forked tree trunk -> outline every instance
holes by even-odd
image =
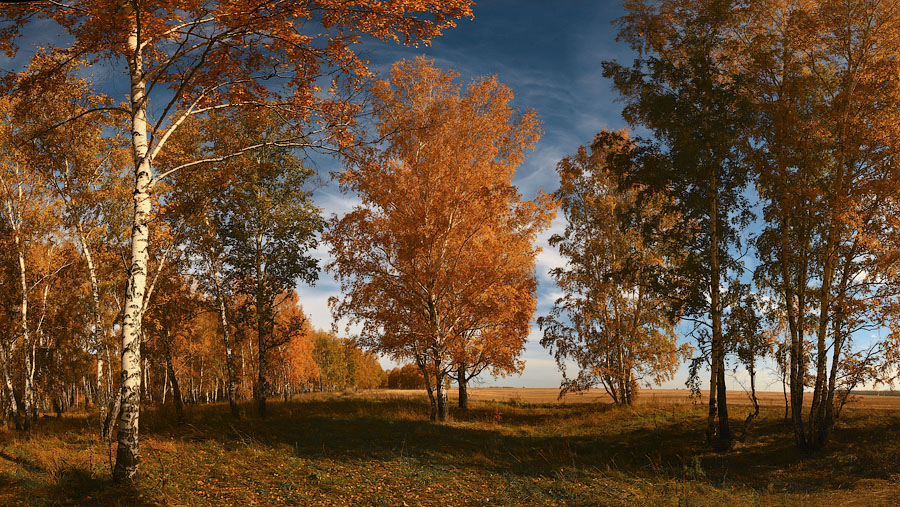
[[[436,399],[434,389],[431,382],[432,378],[424,365],[417,362],[420,369],[422,371],[430,404],[430,414],[429,419],[433,421],[437,419],[438,412]]]
[[[141,355],[140,344],[142,312],[146,285],[148,258],[148,225],[151,209],[150,193],[151,175],[151,162],[148,158],[146,79],[144,75],[142,54],[139,46],[137,17],[140,13],[135,11],[127,44],[127,55],[131,84],[130,103],[132,115],[131,120],[132,145],[135,170],[134,208],[131,244],[131,262],[124,311],[122,341],[121,405],[118,421],[117,454],[113,477],[116,482],[130,482],[137,472],[139,460],[139,445],[138,441],[140,405]]]
[[[728,419],[724,365],[725,347],[722,329],[721,279],[721,269],[719,257],[719,246],[720,240],[718,228],[719,205],[718,198],[718,184],[717,173],[714,171],[710,179],[710,273],[711,280],[710,289],[710,314],[712,327],[711,342],[712,366],[711,370],[710,401],[708,418],[707,439],[715,434],[716,447],[731,448],[731,436]],[[714,424],[717,417],[718,427]]]
[[[173,396],[173,402],[175,406],[177,422],[180,425],[184,423],[183,399],[178,383],[173,364],[168,336],[168,332],[164,330],[163,339],[163,346],[165,359],[166,363],[167,375],[172,386]]]
[[[122,395],[121,394],[121,386],[115,395],[111,396],[105,420],[103,421],[102,436],[105,440],[110,440],[112,437],[112,431],[115,427],[115,423],[118,419],[121,406]]]
[[[751,389],[751,400],[753,408],[744,421],[743,428],[741,433],[740,440],[744,441],[749,430],[750,424],[758,417],[760,410],[759,403],[755,388],[755,375],[756,377],[755,365],[752,359],[748,370],[749,370]]]

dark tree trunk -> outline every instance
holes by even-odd
[[[119,414],[121,407],[121,401],[122,397],[120,388],[108,403],[108,408],[105,419],[103,423],[102,435],[104,439],[108,440],[111,439],[114,427],[114,422],[118,420]]]
[[[166,365],[172,388],[173,400],[176,412],[177,422],[180,425],[184,423],[184,415],[182,394],[176,377],[171,355],[167,332],[165,332],[163,336],[164,353],[165,357]]]
[[[266,406],[268,386],[267,385],[266,371],[267,367],[266,348],[265,338],[263,336],[263,329],[260,325],[260,334],[258,346],[258,369],[257,392],[257,402],[258,414],[261,418],[265,418],[267,414]]]
[[[468,380],[467,376],[466,365],[461,365],[458,370],[458,407],[463,410],[467,410],[469,408],[468,403],[468,399],[467,384]]]
[[[431,376],[427,372],[426,368],[420,368],[423,372],[426,386],[426,391],[428,395],[430,406],[430,412],[429,419],[433,421],[437,420],[437,400],[435,396],[434,388],[432,385]]]
[[[718,228],[719,217],[718,186],[717,172],[713,171],[710,180],[710,242],[709,246],[711,283],[710,288],[710,314],[712,327],[711,340],[712,368],[711,377],[709,413],[707,435],[708,440],[715,429],[713,423],[717,414],[718,419],[718,426],[714,445],[718,448],[731,448],[731,435],[729,426],[726,395],[725,374],[725,345],[722,329],[721,268],[719,254],[720,238]]]
[[[720,357],[719,370],[719,379],[717,387],[718,391],[717,407],[718,409],[718,445],[720,448],[727,449],[731,447],[732,436],[730,430],[726,397],[725,371],[724,362],[724,353]]]
[[[784,399],[785,407],[784,417],[784,421],[790,421],[790,415],[789,400],[787,392],[787,383],[785,380],[784,376],[782,376],[782,383]]]
[[[753,405],[753,410],[748,415],[745,420],[740,438],[741,441],[744,441],[749,430],[750,423],[758,417],[760,410],[760,408],[755,388],[755,367],[751,362],[751,366],[749,369],[751,388],[751,401]]]

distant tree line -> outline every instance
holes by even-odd
[[[425,380],[421,370],[412,362],[401,367],[396,367],[386,371],[384,379],[381,386],[388,389],[425,389]]]

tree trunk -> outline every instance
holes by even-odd
[[[114,427],[114,421],[118,420],[121,407],[122,393],[120,388],[113,397],[111,397],[107,413],[106,418],[103,422],[103,428],[101,434],[104,439],[109,440],[112,438],[112,431]]]
[[[223,331],[223,338],[225,353],[227,381],[226,384],[227,388],[226,391],[232,416],[237,419],[241,417],[237,406],[235,390],[236,390],[235,371],[229,324],[226,311],[226,306],[220,280],[220,275],[217,261],[211,261],[217,302],[219,309],[220,319]]]
[[[203,382],[204,366],[202,357],[201,355],[200,361],[199,380],[197,388],[197,394],[196,399],[199,403],[204,392],[203,386]]]
[[[786,380],[785,375],[782,375],[782,383],[784,399],[785,406],[784,419],[785,422],[790,419],[789,401],[787,391],[787,384]]]
[[[140,403],[139,394],[141,375],[141,353],[140,346],[142,315],[147,276],[149,231],[148,226],[151,209],[150,193],[151,163],[148,156],[146,79],[144,75],[142,54],[139,46],[137,17],[141,14],[135,11],[127,44],[127,55],[131,85],[130,101],[131,111],[131,132],[135,171],[134,208],[131,243],[131,263],[124,310],[122,344],[121,403],[118,425],[118,442],[116,462],[112,478],[117,482],[131,482],[139,468],[139,446],[138,442]]]
[[[438,409],[437,408],[437,401],[435,395],[434,389],[431,382],[431,376],[428,372],[426,367],[417,361],[420,370],[422,371],[430,404],[430,414],[429,419],[432,421],[437,420]]]
[[[19,401],[16,397],[9,369],[9,361],[10,355],[5,344],[0,344],[0,374],[2,374],[4,389],[8,397],[8,408],[10,415],[14,422],[16,430],[22,431],[21,422],[18,415],[22,410]]]
[[[266,417],[266,403],[268,387],[266,373],[267,366],[266,349],[265,325],[258,318],[258,337],[259,341],[258,346],[258,371],[257,394],[257,401],[258,415],[262,418]]]
[[[751,359],[749,370],[751,389],[751,401],[753,406],[753,410],[748,415],[745,420],[740,438],[742,442],[745,440],[750,425],[754,419],[758,417],[760,410],[758,399],[755,388],[755,374],[756,376],[755,366]]]
[[[166,363],[167,373],[171,383],[173,395],[172,394],[173,400],[175,406],[177,422],[180,425],[184,423],[183,398],[178,383],[173,364],[168,337],[168,332],[164,330],[163,339],[163,346],[165,359]]]
[[[792,267],[789,256],[792,251],[788,239],[788,227],[782,227],[780,255],[779,259],[782,276],[784,297],[786,304],[791,342],[790,353],[790,405],[792,425],[794,431],[795,441],[799,447],[805,448],[807,444],[806,435],[804,429],[802,408],[805,384],[806,371],[806,360],[803,348],[805,335],[804,316],[806,312],[805,296],[806,278],[808,258],[807,254],[809,242],[800,251],[799,267]],[[792,289],[791,276],[792,269],[796,270],[798,277],[796,284],[796,292]],[[796,314],[794,304],[796,298]]]
[[[190,402],[195,405],[197,401],[197,394],[196,387],[194,381],[194,369],[193,358],[191,358],[189,368],[189,380],[190,386],[189,384]]]
[[[245,347],[241,345],[241,376],[242,400],[246,399],[246,394],[247,390],[246,383],[246,370]]]
[[[825,444],[829,437],[837,416],[834,409],[835,405],[834,397],[836,388],[836,381],[843,342],[841,335],[841,322],[838,318],[833,331],[834,339],[832,346],[833,356],[826,400],[825,401],[825,411],[823,424],[820,430],[819,438],[821,445]]]
[[[438,372],[435,378],[435,390],[437,406],[437,421],[449,421],[449,406],[447,392],[444,383],[445,378],[440,372],[441,370],[440,365],[436,365],[436,371]]]
[[[96,370],[97,376],[96,398],[98,409],[98,415],[101,432],[102,432],[106,414],[109,392],[103,382],[104,372],[104,333],[102,329],[102,321],[100,303],[99,285],[91,251],[80,226],[77,226],[78,237],[86,263],[88,272],[92,298],[92,314],[93,320],[91,334],[91,339],[95,348],[97,366]],[[108,356],[108,346],[105,354]]]
[[[146,398],[146,358],[142,358],[142,362],[140,384],[140,394],[139,398],[142,403]]]
[[[722,329],[721,284],[721,273],[719,260],[718,207],[718,183],[716,171],[710,177],[710,241],[709,245],[710,265],[710,315],[712,327],[711,340],[711,369],[709,403],[709,407],[706,436],[708,441],[717,441],[719,445],[727,445],[731,438],[728,422],[725,379],[724,374],[724,357],[725,353]],[[715,423],[718,415],[718,428]]]
[[[267,360],[266,355],[268,343],[268,333],[272,310],[266,301],[265,289],[263,280],[264,272],[262,254],[262,235],[256,234],[256,241],[256,292],[257,327],[258,341],[258,380],[257,395],[258,413],[261,418],[266,417],[266,400],[268,388],[267,379]]]
[[[167,394],[169,387],[169,371],[168,364],[164,371],[164,379],[162,392],[161,399],[161,405],[165,405]]]
[[[468,410],[468,399],[467,384],[468,380],[466,376],[467,374],[466,367],[465,365],[461,365],[458,370],[458,407],[464,410]]]
[[[24,386],[23,391],[24,431],[29,431],[33,425],[34,391],[33,385],[34,365],[33,345],[29,331],[27,314],[28,310],[28,291],[26,273],[24,245],[20,236],[20,232],[16,229],[15,236],[15,243],[17,251],[19,274],[19,283],[21,292],[20,307],[20,324],[22,332],[22,337],[24,364]],[[21,186],[19,190],[21,199]]]
[[[816,336],[817,340],[816,374],[807,432],[807,443],[810,448],[817,449],[824,445],[825,433],[823,429],[827,423],[825,419],[825,406],[827,399],[828,374],[827,369],[828,352],[827,343],[827,335],[830,319],[831,294],[835,262],[833,253],[827,253],[823,269],[821,292],[819,300],[819,316]],[[828,241],[822,248],[824,252],[829,252],[835,242],[836,229],[833,224],[829,229]]]

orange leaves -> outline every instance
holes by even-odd
[[[364,204],[333,224],[327,235],[335,261],[329,266],[341,281],[346,297],[332,306],[335,313],[363,324],[362,339],[369,345],[394,356],[434,361],[439,371],[457,362],[489,364],[497,372],[512,372],[520,366],[516,359],[522,348],[534,308],[534,235],[549,224],[555,204],[542,194],[534,201],[523,201],[511,181],[516,167],[540,135],[539,123],[533,112],[522,113],[510,107],[511,91],[491,77],[477,80],[463,90],[455,81],[456,73],[436,69],[428,59],[398,62],[392,69],[390,81],[379,81],[374,88],[378,132],[387,139],[383,150],[372,152],[341,175],[342,187],[357,192]]]
[[[625,132],[604,131],[596,136],[590,148],[580,147],[574,156],[564,158],[557,166],[561,181],[559,190],[554,194],[566,216],[568,224],[564,233],[550,238],[550,244],[557,247],[567,263],[551,272],[563,292],[548,316],[538,319],[544,334],[541,344],[550,348],[563,374],[563,389],[576,391],[602,385],[617,403],[630,404],[640,384],[665,381],[673,375],[686,349],[677,345],[671,306],[665,295],[652,290],[654,271],[672,260],[657,246],[644,241],[643,230],[664,223],[666,197],[654,194],[639,201],[640,187],[622,186],[618,175],[632,170],[634,144]],[[575,376],[567,375],[567,368],[573,361],[577,369]]]
[[[0,30],[0,47],[10,49],[17,32],[21,34],[32,19],[51,18],[73,38],[70,46],[56,46],[55,55],[84,55],[86,59],[108,58],[120,66],[137,55],[141,68],[129,63],[133,78],[148,83],[148,97],[164,114],[155,127],[165,129],[178,128],[182,115],[202,114],[210,108],[232,109],[265,103],[296,122],[313,122],[333,134],[322,136],[342,147],[351,145],[349,125],[356,110],[342,89],[357,90],[370,75],[367,63],[352,50],[364,35],[411,44],[436,37],[458,17],[472,15],[471,0],[434,1],[402,0],[387,2],[370,0],[344,1],[318,0],[249,2],[228,0],[213,2],[193,0],[110,1],[102,2],[79,0],[66,3],[33,3],[21,8],[4,8],[0,14],[12,30]],[[321,94],[319,80],[328,73],[337,76],[340,87]],[[135,56],[126,42],[133,25],[141,27]],[[37,82],[53,80],[58,73],[43,64]],[[153,143],[165,144],[166,135],[153,136]]]

